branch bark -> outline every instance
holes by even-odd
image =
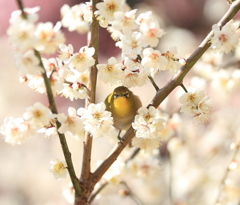
[[[75,205],[83,204],[87,204],[88,199],[93,190],[94,186],[92,183],[92,180],[91,175],[92,177],[91,168],[91,164],[92,142],[92,138],[89,133],[86,133],[85,138],[83,144],[83,154],[82,169],[81,173],[80,182],[83,192],[82,196],[78,197],[77,195],[75,198]],[[95,51],[93,57],[95,60],[95,65],[91,67],[90,73],[89,76],[89,80],[88,89],[90,90],[89,97],[86,102],[86,106],[92,103],[95,103],[96,93],[97,75],[97,71],[98,71],[96,66],[98,63],[98,57],[99,35],[99,24],[94,14],[96,10],[96,6],[97,0],[93,0],[92,3],[92,13],[93,13],[90,37],[90,40],[89,47],[94,47]]]
[[[211,45],[211,44],[210,40],[213,35],[213,31],[211,31],[199,46],[187,60],[185,65],[181,67],[179,73],[168,82],[162,89],[158,90],[158,91],[154,97],[151,102],[147,107],[153,106],[157,108],[160,104],[175,88],[181,84],[185,76],[199,59],[206,51]],[[132,127],[126,132],[126,133],[123,137],[123,143],[116,146],[115,147],[113,151],[103,163],[97,168],[93,174],[93,177],[94,183],[97,183],[112,164],[117,158],[124,148],[125,148],[135,135],[135,133]],[[232,19],[239,10],[240,8],[240,0],[237,0],[231,5],[229,9],[226,13],[218,23],[220,27],[224,26],[228,21]]]
[[[67,142],[64,134],[62,134],[58,132],[58,134],[62,149],[67,166],[68,171],[73,185],[75,190],[76,194],[79,195],[81,194],[81,190],[80,186],[78,182],[78,178],[76,176],[74,168],[72,161],[71,154],[68,148]],[[46,88],[46,92],[48,99],[49,103],[49,107],[52,112],[52,113],[57,114],[59,114],[58,113],[52,90],[51,85],[49,78],[48,78],[43,64],[42,61],[40,53],[36,50],[34,50],[36,56],[39,60],[40,61],[40,65],[43,69],[44,71],[42,74],[43,80],[44,78],[44,83]],[[23,18],[27,20],[27,16],[24,10],[23,2],[21,0],[17,0],[18,7],[19,7],[22,13]],[[58,129],[61,125],[55,118],[56,126],[57,131]]]

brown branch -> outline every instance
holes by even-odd
[[[65,159],[67,166],[68,171],[73,185],[75,190],[76,194],[79,195],[81,194],[81,190],[80,186],[78,182],[78,178],[76,176],[72,161],[71,154],[68,148],[67,142],[64,134],[62,134],[58,132],[58,134],[62,149]],[[49,108],[51,109],[52,113],[56,114],[58,113],[52,90],[51,85],[49,78],[48,78],[44,67],[43,64],[40,53],[36,50],[34,50],[36,56],[39,60],[40,62],[40,66],[43,68],[44,72],[42,73],[42,77],[43,77],[47,95],[49,103]],[[23,4],[21,0],[17,0],[18,5],[21,11],[22,11],[22,15],[24,19],[27,19],[27,15],[24,13],[24,9]],[[56,120],[55,119],[57,131],[60,128],[61,124]]]
[[[92,3],[92,9],[93,15],[91,29],[91,33],[89,47],[94,47],[95,51],[93,58],[95,59],[95,65],[91,67],[90,73],[89,76],[90,78],[88,86],[88,90],[90,90],[89,97],[86,104],[88,105],[91,103],[95,103],[96,93],[97,73],[97,69],[96,65],[98,64],[98,53],[99,31],[99,25],[94,13],[96,10],[96,6],[97,0],[93,0]],[[76,202],[77,198],[75,201],[75,204],[81,204],[86,203],[86,199],[91,193],[93,189],[93,187],[91,183],[91,162],[92,142],[92,138],[89,133],[86,133],[85,138],[83,144],[83,155],[82,168],[80,180],[85,190],[84,196],[81,196],[82,200],[84,200],[78,203]]]
[[[68,171],[74,188],[76,195],[80,195],[82,191],[81,190],[74,168],[71,156],[65,136],[65,135],[58,132],[58,134],[62,149],[65,159],[67,166]],[[51,109],[52,113],[57,114],[58,112],[52,91],[50,81],[47,76],[45,70],[43,74],[42,74],[46,88],[46,91],[49,103],[49,108]],[[42,62],[41,57],[39,52],[35,50],[35,55],[39,58],[40,62],[40,66],[44,69],[43,63]],[[58,120],[55,120],[56,124],[56,128],[57,130],[59,129],[61,125],[59,121],[58,123]]]
[[[150,106],[158,107],[163,100],[178,86],[181,84],[185,76],[199,59],[206,51],[211,45],[210,40],[213,35],[213,31],[211,31],[196,50],[195,51],[187,60],[185,65],[184,65],[180,68],[180,72],[161,89],[159,90],[158,91],[152,100],[151,104],[147,105]],[[132,139],[134,137],[135,133],[132,127],[126,132],[126,133],[123,137],[123,143],[116,146],[114,150],[108,157],[96,170],[93,174],[93,177],[94,183],[97,183],[112,164],[117,158],[122,151],[128,144]],[[226,13],[218,23],[219,26],[224,26],[228,21],[232,19],[235,14],[237,13],[240,8],[240,0],[238,0],[234,2]]]

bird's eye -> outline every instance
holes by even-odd
[[[129,92],[127,91],[125,95],[128,99],[129,97]]]
[[[115,100],[118,96],[116,92],[114,92],[114,98]]]

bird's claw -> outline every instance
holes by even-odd
[[[119,144],[123,145],[123,141],[125,141],[119,136],[117,137],[119,141],[118,140],[118,144]]]

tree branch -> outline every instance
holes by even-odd
[[[87,105],[91,103],[95,103],[96,93],[97,73],[97,69],[96,65],[98,64],[98,54],[99,34],[99,25],[94,13],[96,10],[96,6],[97,0],[93,0],[92,3],[92,9],[93,15],[91,29],[91,34],[89,47],[94,47],[95,51],[93,58],[95,59],[95,65],[91,67],[90,73],[89,77],[90,77],[88,88],[90,91],[89,100],[88,98]],[[92,138],[89,133],[87,133],[84,140],[83,145],[84,143],[83,152],[83,160],[82,164],[81,181],[85,181],[90,179],[91,175],[91,160],[92,142]]]
[[[179,73],[168,82],[162,89],[158,90],[158,91],[148,106],[153,106],[157,108],[160,104],[175,88],[181,84],[185,76],[199,59],[206,51],[211,45],[211,44],[210,40],[213,35],[213,31],[211,31],[203,41],[200,45],[188,59],[187,58],[186,64],[181,67]],[[114,150],[108,157],[96,170],[93,174],[93,177],[94,183],[97,183],[112,164],[117,158],[122,151],[128,144],[132,139],[134,137],[135,133],[132,127],[124,134],[122,143],[115,146]],[[238,0],[234,2],[226,13],[218,23],[220,27],[224,26],[228,21],[232,19],[235,14],[237,13],[240,8],[240,0]]]
[[[63,152],[67,166],[68,171],[73,185],[75,190],[76,194],[80,195],[81,194],[81,190],[80,186],[78,182],[78,178],[76,176],[72,161],[71,156],[71,154],[68,148],[67,142],[64,134],[62,134],[58,132],[59,139],[62,147]],[[43,77],[46,89],[46,91],[49,103],[49,108],[51,109],[52,113],[56,114],[58,113],[53,94],[50,81],[47,76],[45,69],[43,65],[40,53],[36,50],[34,50],[35,54],[38,58],[40,62],[40,66],[43,68],[44,72],[42,73],[42,77]],[[21,0],[17,0],[17,3],[22,13],[23,18],[27,19],[27,15],[24,13],[24,9],[23,4]],[[57,131],[58,129],[61,125],[55,118],[56,126]]]

